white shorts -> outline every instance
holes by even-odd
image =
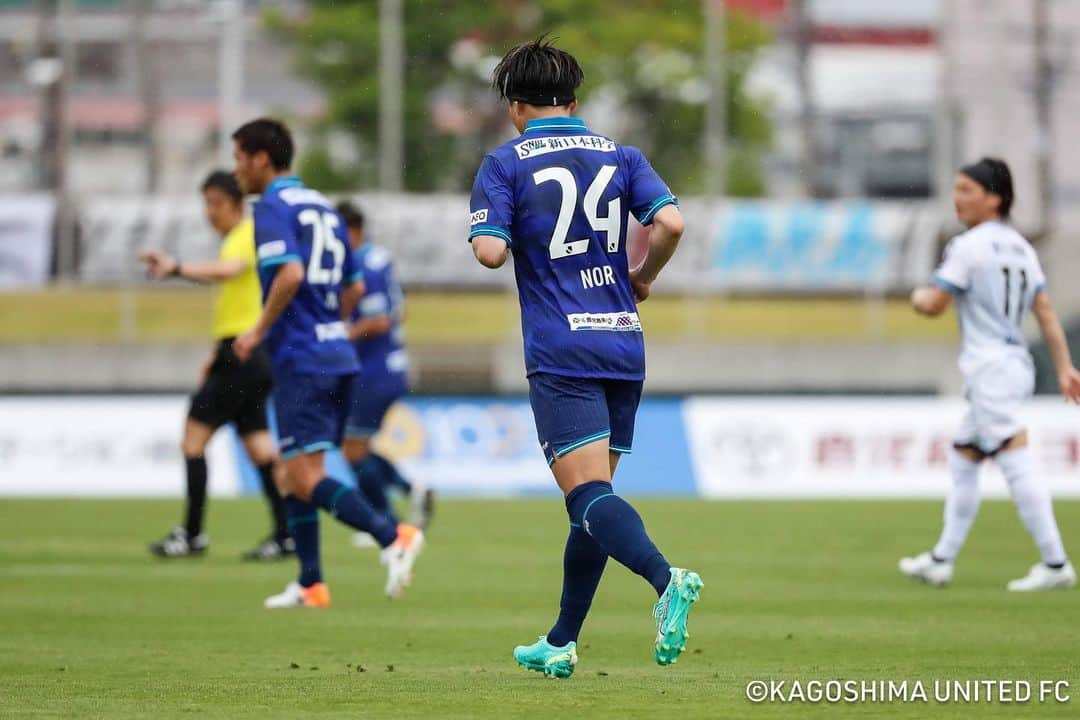
[[[1034,367],[1030,357],[1015,356],[1001,359],[985,365],[965,380],[965,393],[969,408],[954,439],[955,445],[973,447],[987,454],[994,454],[1010,439],[1027,428],[1021,417],[1022,405],[1033,395],[1035,379]]]

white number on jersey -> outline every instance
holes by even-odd
[[[567,241],[578,194],[577,184],[571,171],[562,167],[548,167],[533,173],[534,183],[538,186],[545,182],[553,181],[558,183],[562,192],[559,212],[549,247],[549,256],[552,260],[586,253],[590,239]],[[587,190],[583,199],[586,218],[594,231],[606,233],[606,248],[609,253],[617,253],[621,229],[621,201],[617,196],[608,202],[606,218],[598,215],[601,199],[617,168],[615,165],[603,165]]]
[[[312,248],[307,273],[307,282],[314,285],[325,285],[341,283],[342,270],[346,255],[346,246],[334,233],[340,223],[335,213],[326,213],[310,208],[302,211],[299,215],[299,223],[312,228]],[[323,257],[326,252],[330,252],[332,256],[332,268],[323,267]]]

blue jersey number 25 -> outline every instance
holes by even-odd
[[[343,242],[336,236],[335,231],[339,226],[339,220],[336,214],[321,212],[311,208],[301,211],[298,217],[300,223],[312,229],[312,247],[307,272],[307,283],[314,285],[335,285],[341,282],[342,270],[346,255],[346,248]],[[331,255],[332,267],[324,267],[323,258],[328,251]]]
[[[578,196],[578,187],[573,173],[565,167],[548,167],[533,173],[533,180],[538,186],[546,182],[557,182],[562,193],[559,213],[549,245],[549,256],[552,260],[586,253],[590,238],[567,241]],[[590,184],[583,199],[583,207],[587,219],[593,231],[606,233],[606,248],[609,253],[617,252],[621,230],[621,198],[616,197],[607,203],[607,217],[598,217],[599,206],[605,191],[617,168],[613,165],[603,165]]]

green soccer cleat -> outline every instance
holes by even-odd
[[[674,664],[686,647],[686,640],[689,636],[687,625],[687,618],[690,608],[698,599],[703,582],[698,574],[682,568],[670,568],[671,578],[667,587],[655,606],[653,615],[657,622],[657,632],[655,644],[655,658],[657,663],[662,666]]]
[[[517,646],[514,650],[513,655],[518,664],[527,669],[542,672],[549,677],[565,679],[572,675],[578,659],[576,652],[576,643],[571,641],[566,646],[556,647],[547,642],[546,636],[540,636],[537,642],[528,646]]]

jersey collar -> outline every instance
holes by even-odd
[[[276,178],[269,184],[264,192],[264,196],[268,196],[286,188],[302,186],[302,182],[298,176],[283,176]]]
[[[524,134],[557,131],[570,131],[587,132],[587,128],[584,122],[577,118],[556,116],[558,117],[539,118],[528,121],[525,128]]]

